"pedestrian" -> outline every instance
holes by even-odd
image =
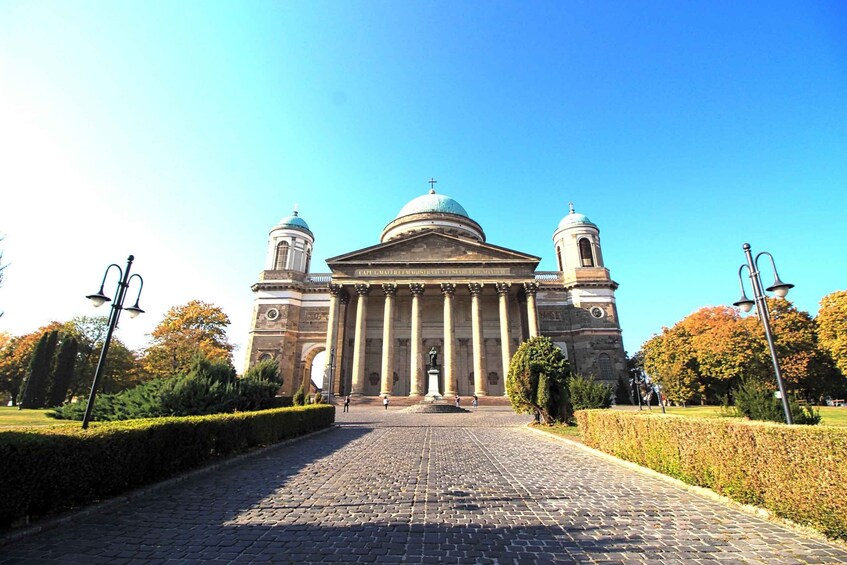
[[[460,398],[458,394],[457,394],[455,398],[455,405],[457,408],[460,407]]]
[[[472,406],[474,407],[475,410],[478,406],[478,397],[475,393],[473,396]]]
[[[343,406],[343,412],[349,412],[350,400],[350,396],[348,393],[345,398]]]
[[[387,395],[385,395],[383,399],[383,401],[384,409],[387,410],[388,408],[389,400]]]

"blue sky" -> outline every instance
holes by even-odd
[[[782,278],[797,285],[789,297],[814,314],[821,296],[846,287],[847,262],[843,258],[847,179],[847,13],[844,3],[618,2],[20,2],[0,1],[0,227],[5,262],[10,263],[0,295],[0,331],[23,333],[51,320],[95,313],[82,297],[96,289],[106,265],[136,254],[136,271],[144,275],[143,317],[122,322],[119,336],[137,348],[169,307],[197,298],[221,305],[233,321],[229,337],[239,345],[235,365],[241,367],[252,305],[251,287],[263,265],[268,230],[297,203],[316,236],[314,271],[327,271],[322,259],[376,243],[382,227],[435,176],[438,190],[457,199],[484,228],[489,242],[541,256],[543,271],[556,268],[551,237],[570,200],[600,227],[605,260],[620,288],[617,295],[626,349],[632,354],[646,338],[700,307],[736,301],[742,242],[773,252]]]

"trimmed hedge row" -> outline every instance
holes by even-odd
[[[824,426],[789,426],[771,423],[724,419],[706,419],[667,415],[651,415],[602,410],[577,411],[576,419],[585,443],[594,448],[695,485],[709,488],[736,501],[765,508],[776,515],[817,529],[832,538],[847,540],[847,428]]]
[[[133,420],[92,424],[88,431],[82,430],[78,423],[48,428],[31,428],[0,432],[0,527],[4,528],[23,518],[33,517],[99,500],[192,469],[212,460],[246,451],[253,447],[271,444],[330,426],[335,420],[334,406],[318,405],[229,414]]]

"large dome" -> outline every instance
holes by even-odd
[[[445,213],[457,215],[469,218],[468,213],[459,203],[449,196],[438,194],[432,189],[429,193],[415,198],[406,204],[397,215],[395,219],[414,214],[425,213]]]
[[[403,206],[395,218],[384,228],[380,241],[384,242],[405,235],[426,230],[436,230],[443,233],[468,237],[484,242],[485,235],[481,227],[470,217],[465,209],[451,197],[436,193],[434,189],[430,189],[429,193],[416,197]]]

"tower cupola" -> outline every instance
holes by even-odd
[[[292,271],[305,274],[309,271],[314,240],[314,236],[307,224],[299,215],[296,204],[292,214],[283,218],[269,233],[268,247],[265,270],[284,271]]]
[[[559,271],[567,271],[575,269],[598,267],[604,267],[600,244],[598,227],[584,215],[575,211],[572,201],[569,205],[569,212],[560,222],[553,236]]]

